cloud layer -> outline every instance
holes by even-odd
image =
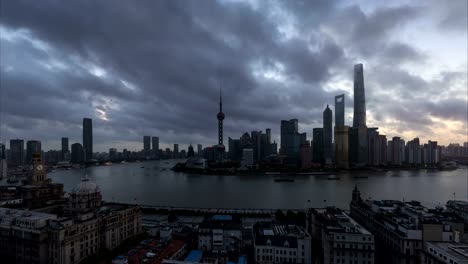
[[[93,117],[96,150],[106,151],[109,147],[142,149],[142,135],[159,136],[163,145],[198,143],[208,145],[216,143],[216,118],[219,86],[223,89],[226,136],[239,137],[243,132],[271,128],[275,139],[279,139],[280,119],[298,118],[301,130],[311,135],[312,128],[321,126],[323,110],[327,104],[333,105],[334,95],[346,93],[347,124],[352,121],[352,71],[354,63],[364,62],[369,126],[377,126],[389,136],[415,137],[438,140],[442,143],[466,141],[467,125],[467,1],[456,0],[445,3],[422,1],[379,6],[335,1],[281,1],[265,3],[258,1],[160,1],[132,2],[94,1],[78,1],[65,4],[55,1],[2,1],[0,28],[0,62],[2,138],[41,139],[46,148],[59,148],[59,138],[66,135],[74,142],[81,142],[81,121],[83,117]]]

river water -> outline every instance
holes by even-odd
[[[347,210],[351,198],[352,190],[357,184],[363,198],[407,200],[419,200],[424,204],[431,207],[444,204],[455,195],[456,199],[467,200],[468,188],[468,170],[464,168],[452,171],[402,171],[347,173],[338,173],[339,180],[328,180],[329,176],[322,175],[296,176],[294,182],[275,182],[272,175],[239,176],[193,175],[174,172],[170,169],[176,161],[152,161],[142,163],[115,164],[108,166],[91,167],[85,170],[67,170],[57,171],[47,174],[53,181],[63,183],[66,191],[70,191],[78,184],[85,173],[98,184],[106,201],[110,201],[151,205],[214,208],[282,208],[286,209],[311,207],[336,206]]]

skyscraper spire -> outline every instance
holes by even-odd
[[[219,101],[220,109],[218,115],[217,113],[218,125],[218,145],[223,145],[223,121],[225,117],[224,113],[222,111],[222,94],[221,85],[220,88],[220,97]]]
[[[222,112],[222,91],[221,84],[219,88],[220,92],[220,96],[219,100],[220,108],[220,112]]]

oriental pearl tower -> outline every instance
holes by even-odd
[[[217,145],[218,153],[218,160],[221,161],[222,161],[224,152],[225,152],[225,148],[223,144],[223,121],[225,117],[225,116],[222,110],[222,100],[221,87],[220,89],[219,108],[219,113],[217,114],[218,124],[218,147]]]

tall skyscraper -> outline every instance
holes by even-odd
[[[291,159],[298,159],[300,145],[306,141],[306,133],[299,133],[298,128],[298,119],[292,119],[288,121],[286,120],[281,120],[281,140],[280,144],[281,148],[281,154],[286,156]]]
[[[336,126],[335,129],[335,163],[337,168],[342,169],[348,169],[349,167],[349,154],[348,150],[349,146],[349,127],[347,126]]]
[[[323,113],[323,137],[324,143],[323,141],[324,151],[324,160],[325,164],[329,165],[332,164],[333,154],[333,145],[332,141],[333,135],[333,130],[332,126],[333,122],[332,117],[332,112],[328,105],[327,106]]]
[[[262,153],[261,146],[262,146],[261,141],[262,135],[262,131],[252,131],[251,133],[251,137],[252,147],[254,155],[254,163],[256,163],[261,160],[261,151]]]
[[[156,158],[160,157],[159,156],[159,137],[152,137],[152,148],[153,156]]]
[[[271,144],[271,129],[269,128],[266,129],[266,134],[267,144]]]
[[[16,139],[12,139],[14,140],[10,140],[10,162],[13,167],[15,166],[19,166],[24,164],[24,140]]]
[[[179,159],[179,146],[178,144],[174,144],[173,147],[173,158],[177,159],[178,157]]]
[[[82,146],[84,150],[84,160],[87,161],[91,160],[93,157],[93,138],[92,119],[90,118],[84,118],[83,121],[83,144]]]
[[[367,138],[368,146],[368,160],[367,164],[371,166],[378,166],[382,164],[381,157],[381,143],[380,136],[378,131],[378,128],[368,128],[368,140]]]
[[[335,127],[340,126],[344,126],[345,124],[344,120],[345,116],[345,96],[344,94],[340,94],[342,95],[335,96]]]
[[[202,157],[203,155],[203,149],[201,144],[197,144],[197,155],[198,157]]]
[[[71,162],[77,164],[84,162],[84,155],[85,157],[83,146],[79,143],[75,143],[71,145]]]
[[[366,117],[365,94],[364,83],[363,68],[363,64],[355,64],[354,67],[354,108],[353,123],[353,127],[366,126]]]
[[[35,153],[39,153],[40,156],[41,154],[41,142],[36,140],[29,140],[31,141],[27,141],[26,159],[26,163],[29,164],[33,163],[32,162],[34,152]]]
[[[312,157],[314,162],[323,164],[324,162],[324,129],[322,128],[314,128],[313,130],[313,134],[312,149],[313,153]]]
[[[0,160],[5,159],[6,159],[6,148],[5,144],[1,143],[0,144]]]
[[[145,158],[149,158],[151,153],[151,137],[149,136],[143,136],[143,148],[144,156]]]
[[[62,161],[65,160],[66,154],[69,153],[69,141],[68,137],[62,137],[61,140],[61,159]]]

